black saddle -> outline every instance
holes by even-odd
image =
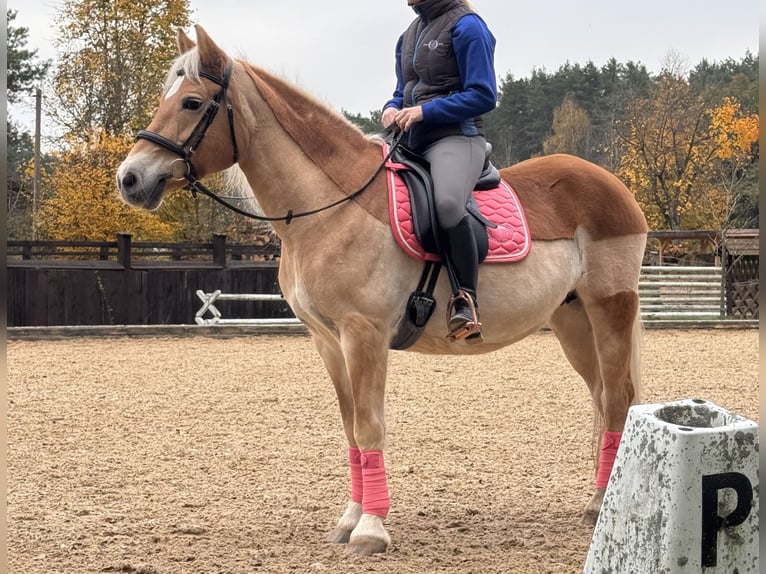
[[[433,192],[433,183],[430,173],[430,166],[427,160],[400,143],[392,153],[391,160],[409,168],[398,172],[408,187],[415,235],[425,251],[434,254],[440,254],[439,228],[434,207]],[[471,225],[476,237],[479,262],[483,261],[488,251],[487,227],[497,227],[482,215],[472,194],[466,204],[467,211],[471,216]],[[500,185],[501,179],[499,172],[489,159],[492,149],[491,144],[487,143],[485,166],[475,187],[475,191],[490,190]]]

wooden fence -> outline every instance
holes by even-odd
[[[7,241],[7,257],[10,263],[18,261],[81,260],[116,261],[129,268],[132,261],[197,261],[210,262],[225,267],[228,261],[258,261],[278,259],[281,247],[277,237],[269,235],[258,236],[253,243],[243,244],[228,243],[226,235],[214,234],[210,243],[134,242],[131,234],[119,233],[114,242],[94,241]]]
[[[115,242],[8,242],[8,274],[7,319],[9,327],[107,325],[173,325],[194,324],[201,304],[197,292],[235,294],[278,294],[279,244],[267,237],[252,245],[228,244],[225,236],[216,235],[210,243],[184,244],[132,242],[130,235],[120,234]],[[758,272],[757,233],[753,248],[751,232],[744,240],[723,250],[722,264],[724,273],[717,267],[645,266],[641,278],[642,317],[648,321],[669,319],[696,321],[721,318],[750,320],[758,318]],[[288,318],[294,316],[285,302],[250,301],[222,302],[221,310],[227,318]]]
[[[278,245],[228,245],[225,236],[216,236],[210,244],[187,244],[133,243],[129,235],[121,234],[114,243],[85,242],[8,242],[7,326],[154,325],[194,324],[199,301],[195,290],[213,291],[217,289],[237,293],[278,293]],[[292,317],[287,304],[244,301],[230,303],[226,310],[236,316]],[[94,250],[100,255],[96,259],[89,254]]]
[[[641,316],[644,321],[665,320],[677,320],[703,321],[726,318],[726,307],[722,289],[722,269],[718,267],[652,266],[643,266],[639,282],[639,292]]]

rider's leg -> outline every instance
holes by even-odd
[[[450,338],[461,338],[474,334],[473,340],[480,340],[477,307],[478,251],[466,209],[466,203],[476,184],[486,159],[486,143],[484,137],[449,136],[431,145],[423,154],[430,164],[431,174],[434,184],[435,205],[438,224],[445,239],[444,254],[459,286],[448,318]]]

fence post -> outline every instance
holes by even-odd
[[[226,268],[226,242],[227,236],[224,234],[213,234],[213,262],[223,268]]]
[[[128,233],[117,233],[118,261],[125,269],[131,269],[131,243],[132,235]]]

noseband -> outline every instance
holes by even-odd
[[[232,71],[232,61],[229,59],[222,80],[201,70],[199,75],[208,79],[221,87],[219,91],[209,103],[203,115],[186,140],[181,145],[155,132],[147,130],[140,130],[136,136],[137,140],[144,139],[156,144],[179,156],[179,160],[173,161],[182,161],[185,167],[185,173],[180,179],[186,179],[189,183],[186,187],[194,193],[203,190],[199,188],[201,184],[191,160],[193,155],[201,143],[208,129],[214,120],[221,106],[221,102],[225,102],[226,106],[233,152],[233,162],[237,163],[239,155],[233,119],[233,109],[226,96]],[[179,75],[183,75],[183,70],[179,70]]]

